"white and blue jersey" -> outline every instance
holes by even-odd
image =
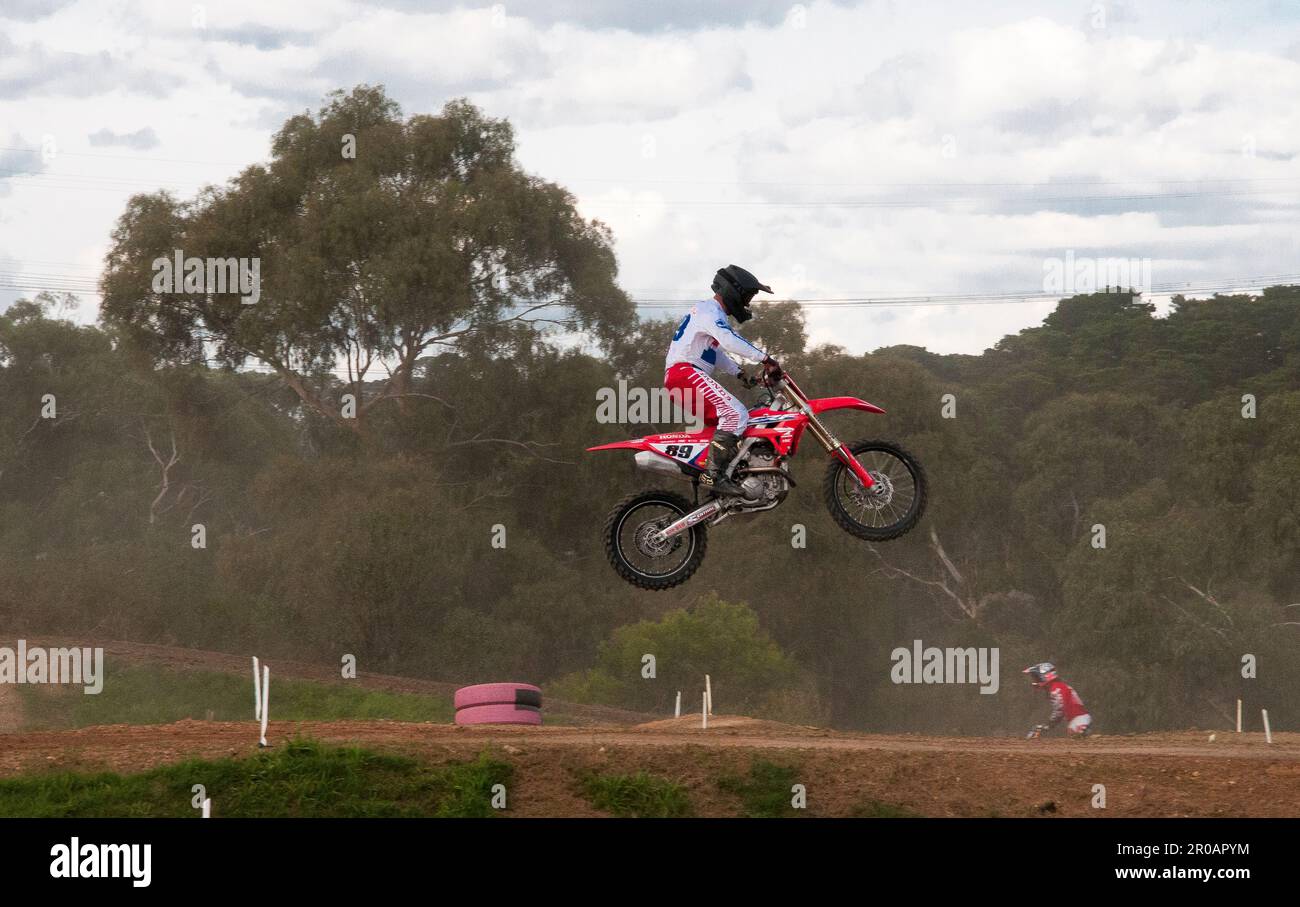
[[[680,363],[688,364],[711,376],[716,368],[721,368],[725,374],[738,375],[742,369],[731,356],[748,361],[761,362],[767,354],[743,338],[731,327],[726,311],[716,299],[711,298],[697,303],[678,325],[666,356],[665,371]]]

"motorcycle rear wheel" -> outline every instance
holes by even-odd
[[[648,534],[670,524],[693,510],[693,505],[683,496],[662,489],[633,493],[619,502],[606,519],[604,530],[604,544],[607,556],[615,571],[626,581],[643,589],[661,591],[672,588],[688,580],[701,564],[707,549],[707,527],[702,523],[670,539],[663,547],[654,545]]]

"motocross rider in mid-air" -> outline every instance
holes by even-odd
[[[732,265],[717,271],[712,286],[714,297],[698,302],[677,326],[666,357],[664,387],[681,395],[684,407],[703,410],[704,423],[715,429],[707,456],[707,471],[700,479],[700,483],[720,495],[745,496],[743,488],[726,477],[726,470],[737,453],[740,439],[748,423],[748,408],[711,376],[717,368],[739,379],[747,388],[758,384],[757,378],[748,376],[731,356],[751,362],[761,362],[775,377],[780,375],[779,365],[769,355],[740,336],[728,323],[729,314],[740,324],[753,317],[748,305],[760,290],[770,294],[772,290],[745,269]]]

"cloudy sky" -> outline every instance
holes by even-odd
[[[977,352],[1050,312],[1051,302],[996,299],[1042,292],[1049,263],[1062,259],[1148,259],[1156,298],[1173,286],[1248,288],[1266,277],[1300,274],[1300,4],[1292,0],[1073,2],[779,2],[560,0],[479,5],[438,0],[326,0],[288,4],[251,0],[0,0],[0,308],[37,288],[93,290],[114,221],[130,193],[167,187],[185,196],[266,157],[271,133],[291,114],[318,107],[325,92],[363,82],[384,84],[407,113],[437,111],[449,97],[465,96],[515,125],[522,166],[572,189],[585,213],[613,228],[624,288],[648,304],[703,295],[718,265],[748,266],[786,298],[808,299],[812,336],[859,352],[904,342],[943,352]],[[85,291],[79,321],[94,320],[98,298]]]

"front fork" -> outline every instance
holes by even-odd
[[[861,465],[852,451],[841,443],[816,417],[809,406],[801,400],[800,405],[808,419],[808,428],[813,435],[832,456],[848,467],[865,489],[870,489],[875,483],[869,472]]]
[[[830,451],[834,457],[847,466],[854,475],[861,483],[864,489],[870,489],[876,484],[869,472],[861,464],[851,450],[840,443]]]
[[[788,374],[783,374],[780,379],[780,386],[782,391],[789,394],[808,421],[808,429],[823,447],[836,459],[848,467],[866,490],[876,484],[870,474],[859,462],[853,452],[843,445],[817,418],[806,396]]]

